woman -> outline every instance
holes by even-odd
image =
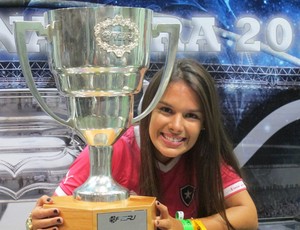
[[[154,223],[157,228],[162,229],[180,230],[185,228],[185,224],[201,225],[202,229],[257,229],[258,222],[255,206],[243,183],[237,161],[234,156],[232,146],[225,133],[219,108],[218,95],[212,77],[198,62],[188,59],[183,59],[176,62],[169,85],[157,106],[149,115],[140,122],[140,145],[133,126],[115,143],[112,166],[113,176],[115,180],[132,192],[141,195],[157,196],[156,207],[159,213]],[[74,189],[83,183],[89,175],[89,164],[88,149],[85,149],[71,167],[66,177],[56,191],[56,195],[71,195]],[[44,196],[38,200],[36,207],[31,214],[33,229],[57,229],[64,221],[59,215],[59,211],[53,203],[53,209],[43,209],[42,204],[52,202],[51,198]],[[159,71],[152,79],[146,91],[142,104],[142,110],[147,107],[156,93],[160,82],[162,71]],[[183,211],[186,219],[191,219],[186,222],[175,218],[176,211]]]

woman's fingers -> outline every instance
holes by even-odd
[[[53,202],[52,198],[48,196],[44,195],[38,199],[36,203],[36,206],[43,206],[45,204],[52,204]]]
[[[168,218],[169,216],[169,214],[167,206],[164,205],[158,201],[156,201],[156,207],[160,214],[160,218],[163,219]]]
[[[32,209],[31,217],[32,215],[32,219],[39,219],[50,218],[59,216],[59,210],[56,208],[48,208],[36,207],[33,211]]]
[[[59,228],[57,227],[63,224],[63,219],[59,215],[59,211],[56,207],[50,208],[43,208],[44,203],[45,204],[53,204],[53,200],[48,196],[44,195],[37,200],[36,207],[32,210],[31,214],[33,230],[38,230],[42,229],[45,230],[49,229],[54,230]]]
[[[158,201],[156,201],[156,207],[159,212],[159,216],[157,216],[155,221],[154,223],[157,228],[164,230],[169,229],[173,229],[171,228],[172,226],[170,220],[170,218],[167,206],[166,206],[162,204]]]
[[[37,200],[36,207],[33,209],[31,215],[33,220],[34,219],[42,219],[51,217],[55,217],[59,215],[59,210],[56,208],[43,208],[43,205],[46,204],[52,204],[53,202],[54,201],[50,198],[52,197],[46,196],[45,195],[43,196]]]
[[[49,229],[54,230],[52,229],[56,226],[62,225],[63,223],[63,219],[60,217],[56,217],[54,218],[38,219],[34,219],[33,218],[32,223],[34,227],[33,229],[35,230],[42,229]]]

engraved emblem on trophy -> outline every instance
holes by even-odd
[[[113,145],[128,127],[142,119],[152,111],[162,96],[170,78],[176,56],[179,34],[179,25],[171,24],[152,24],[153,14],[151,9],[111,6],[100,6],[98,7],[84,7],[57,9],[46,12],[44,16],[46,27],[39,22],[28,21],[20,22],[15,22],[15,34],[16,44],[23,73],[30,91],[46,113],[58,122],[71,128],[81,136],[89,147],[90,157],[90,175],[86,182],[80,187],[75,190],[73,196],[54,197],[55,207],[59,208],[65,224],[59,229],[72,230],[78,229],[82,230],[115,229],[154,229],[152,221],[155,216],[154,197],[136,196],[130,196],[128,190],[115,182],[111,175],[111,161]],[[55,78],[56,85],[60,94],[66,98],[69,114],[68,118],[64,119],[56,115],[47,105],[36,87],[30,68],[26,46],[26,31],[36,31],[38,35],[46,38],[48,46],[49,66]],[[133,117],[133,111],[134,95],[140,91],[144,75],[149,67],[151,39],[161,33],[169,33],[169,42],[164,74],[156,95],[149,107],[137,117]],[[112,222],[121,216],[131,218],[131,221],[127,221],[121,225]]]

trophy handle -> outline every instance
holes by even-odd
[[[26,31],[36,31],[39,36],[43,36],[48,37],[47,29],[45,29],[41,22],[29,22],[23,21],[21,22],[14,22],[14,28],[16,47],[19,54],[19,60],[21,65],[22,71],[25,77],[26,82],[30,90],[34,97],[45,112],[54,119],[60,123],[69,127],[74,128],[73,121],[72,119],[65,120],[61,118],[54,113],[52,111],[45,102],[36,87],[34,80],[29,63],[29,60],[27,55],[27,51],[25,35]],[[70,105],[73,106],[75,105]]]
[[[180,29],[180,25],[178,24],[157,24],[159,25],[155,25],[155,29],[152,31],[154,37],[157,37],[161,32],[165,32],[169,33],[169,38],[168,51],[166,59],[166,64],[163,71],[163,75],[161,79],[159,87],[155,96],[147,108],[140,114],[132,119],[132,123],[135,123],[139,121],[145,117],[154,109],[164,93],[167,86],[169,82],[173,69],[176,57],[176,52],[177,54],[179,35]]]

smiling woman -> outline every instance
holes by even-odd
[[[186,229],[187,224],[199,226],[203,229],[257,229],[257,216],[255,206],[247,191],[234,156],[231,144],[226,136],[221,118],[218,98],[213,79],[209,74],[198,62],[188,59],[176,61],[168,87],[155,109],[139,123],[140,144],[137,137],[136,128],[130,127],[113,146],[114,151],[112,159],[112,174],[115,180],[134,194],[157,197],[156,207],[158,215],[153,224],[160,229]],[[89,151],[86,147],[75,161],[64,179],[56,190],[55,195],[71,195],[76,188],[85,182],[89,175]],[[54,203],[51,198],[44,196],[38,200],[36,208],[32,212],[33,229],[42,228],[54,228],[63,225],[63,219],[60,215],[57,207],[53,204],[53,208],[43,209],[41,205]],[[142,104],[142,110],[146,109],[157,91],[163,71],[158,71],[152,79],[145,93]],[[176,211],[182,211],[186,220],[180,220],[175,218]]]

